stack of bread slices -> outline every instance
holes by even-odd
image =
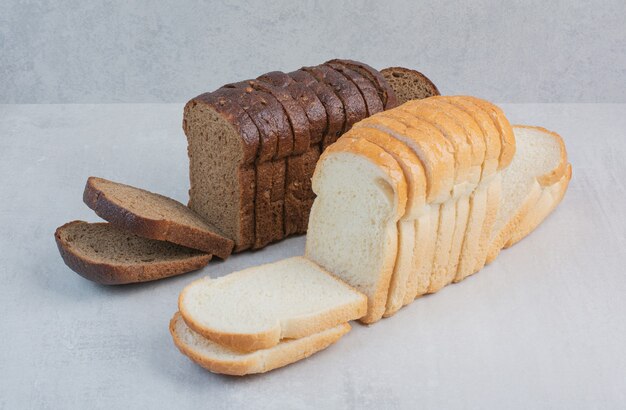
[[[190,166],[190,207],[235,242],[235,251],[260,248],[290,235],[306,233],[310,208],[315,196],[311,188],[311,177],[320,154],[358,121],[397,105],[396,92],[403,98],[423,98],[440,94],[433,83],[419,72],[399,67],[388,68],[380,72],[366,64],[350,60],[333,60],[287,73],[274,71],[250,80],[228,84],[212,92],[200,95],[187,102],[184,111],[183,128],[187,137]]]
[[[309,355],[339,338],[348,328],[339,326],[352,318],[369,324],[391,315],[423,294],[435,292],[474,273],[493,260],[501,249],[518,241],[533,230],[561,200],[572,175],[562,139],[556,134],[539,127],[511,126],[501,110],[487,101],[467,96],[451,96],[412,101],[359,122],[321,155],[313,176],[312,187],[317,196],[313,204],[309,221],[305,257],[293,258],[235,273],[216,280],[204,279],[188,285],[179,296],[179,310],[169,326],[175,342],[183,353],[209,370],[220,373],[239,374],[267,371]]]

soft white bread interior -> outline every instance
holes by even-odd
[[[366,313],[367,302],[365,296],[304,257],[295,257],[246,269],[215,279],[207,277],[193,282],[184,288],[179,297],[179,309],[186,323],[193,329],[207,338],[235,350],[248,351],[268,348],[277,345],[283,338],[301,338],[361,317]]]
[[[181,352],[203,368],[215,373],[240,376],[249,374],[262,373],[296,362],[310,356],[334,343],[350,330],[350,325],[345,323],[299,339],[285,339],[274,347],[247,353],[229,349],[204,337],[187,326],[180,313],[176,313],[170,322],[169,328],[175,344]]]
[[[565,175],[567,168],[567,156],[564,144],[559,135],[540,127],[516,126],[514,128],[517,150],[509,166],[502,171],[502,194],[498,213],[490,241],[487,263],[493,261],[504,246],[519,227],[521,222],[532,209],[533,205],[539,200],[543,188],[555,184]]]
[[[425,172],[421,162],[417,156],[406,144],[383,131],[373,128],[362,127],[356,132],[352,132],[344,137],[365,139],[383,149],[395,159],[402,169],[407,183],[407,203],[406,210],[403,216],[398,222],[398,252],[388,292],[385,316],[389,316],[401,308],[408,278],[411,273],[419,267],[415,265],[418,261],[413,255],[416,237],[416,221],[426,213],[426,189],[427,189]]]
[[[416,261],[412,264],[418,268],[408,278],[403,304],[407,304],[417,296],[427,292],[432,271],[447,257],[454,228],[454,209],[450,205],[454,188],[455,168],[454,147],[444,136],[441,131],[430,122],[419,118],[410,112],[405,111],[401,105],[395,109],[383,112],[355,124],[355,129],[362,127],[371,127],[383,130],[408,146],[422,162],[425,170],[427,182],[427,198],[428,208],[416,222],[416,235],[421,238],[425,237],[432,238],[422,243],[417,242],[413,254]]]
[[[306,245],[306,256],[367,296],[368,300],[368,312],[361,320],[365,323],[371,323],[380,319],[385,311],[388,290],[398,251],[397,221],[404,215],[407,195],[406,181],[402,170],[393,157],[378,146],[364,139],[351,139],[349,133],[326,149],[317,164],[312,180],[312,187],[317,196],[310,213]]]

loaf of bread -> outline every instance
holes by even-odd
[[[317,66],[307,67],[288,73],[275,71],[260,76],[256,79],[229,84],[213,92],[200,95],[187,103],[184,111],[183,128],[187,137],[190,166],[190,207],[235,242],[235,252],[251,248],[257,249],[290,235],[306,233],[310,210],[315,196],[311,187],[311,178],[320,154],[340,136],[350,130],[354,124],[367,117],[396,106],[396,94],[409,95],[413,92],[404,88],[421,88],[419,99],[439,92],[423,74],[416,77],[411,70],[405,70],[409,82],[387,80],[386,76],[366,64],[357,61],[336,59]],[[390,73],[396,73],[402,69],[394,68]]]
[[[414,100],[357,122],[321,154],[312,178],[312,188],[317,196],[311,209],[304,258],[298,257],[250,269],[216,280],[207,279],[192,283],[180,294],[179,307],[186,325],[207,343],[240,351],[269,352],[281,348],[287,337],[306,345],[310,338],[336,328],[339,323],[354,319],[369,324],[390,316],[420,295],[434,292],[451,283],[460,281],[494,259],[502,247],[511,245],[530,233],[562,199],[572,174],[562,139],[556,134],[537,127],[511,126],[501,110],[487,101],[465,96],[437,96],[418,101]],[[360,307],[349,301],[349,291],[340,299],[325,285],[311,283],[311,277],[329,278],[327,271],[363,295]],[[191,354],[181,349],[195,361],[213,371],[223,371]],[[301,316],[305,304],[308,315]],[[344,311],[343,316],[328,312]],[[337,320],[320,320],[330,316]]]

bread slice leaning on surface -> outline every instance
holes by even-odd
[[[518,228],[514,232],[503,248],[509,248],[527,236],[539,226],[559,204],[563,198],[570,182],[572,174],[572,167],[569,163],[566,170],[561,180],[554,184],[543,188],[540,198],[532,207],[528,213],[521,221]]]
[[[493,261],[504,246],[518,228],[521,222],[539,199],[543,187],[549,186],[559,181],[565,174],[568,165],[566,151],[562,138],[557,134],[540,127],[516,126],[514,128],[517,150],[510,165],[502,173],[502,195],[498,212],[490,242],[487,263]]]
[[[207,338],[229,348],[240,351],[250,351],[269,348],[276,345],[284,338],[302,338],[349,321],[361,318],[366,313],[367,305],[365,296],[344,283],[314,263],[303,257],[293,257],[276,262],[245,269],[217,279],[205,278],[194,281],[183,289],[179,298],[178,307],[186,323],[195,331]]]
[[[181,274],[202,268],[210,261],[212,255],[166,242],[143,238],[121,230],[108,223],[89,223],[81,221],[72,221],[58,228],[55,233],[55,239],[59,250],[66,265],[83,277],[94,282],[107,285],[115,285],[150,281]]]
[[[411,100],[427,98],[433,96],[440,95],[439,91],[432,81],[423,74],[415,70],[401,67],[389,67],[380,71],[382,75],[394,90],[397,100],[399,105]]]
[[[209,253],[226,260],[232,251],[234,243],[197,214],[184,205],[170,198],[138,188],[96,177],[89,177],[84,190],[83,200],[99,216],[121,229],[146,238],[170,242]]]
[[[176,313],[170,322],[169,329],[175,344],[181,352],[202,367],[214,373],[238,376],[250,374],[263,373],[285,366],[306,358],[326,348],[337,341],[351,329],[349,324],[345,323],[299,339],[287,339],[272,347],[252,352],[241,352],[227,348],[204,337],[187,326],[180,313]]]
[[[365,323],[371,323],[380,319],[384,313],[389,286],[396,259],[398,244],[397,222],[405,213],[407,187],[402,170],[393,157],[376,145],[362,139],[350,139],[350,135],[358,130],[352,130],[323,152],[313,175],[313,189],[317,196],[312,207],[306,241],[306,257],[317,263],[367,296],[368,302],[367,314],[360,320]]]

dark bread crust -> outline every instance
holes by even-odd
[[[393,108],[398,105],[395,93],[391,86],[380,72],[372,67],[364,63],[347,59],[334,59],[327,62],[336,62],[344,65],[358,72],[362,75],[370,80],[378,89],[380,98],[383,102],[385,110]]]
[[[296,82],[286,74],[279,71],[275,71],[258,77],[260,81],[269,82],[276,86],[286,89],[299,104],[306,115],[311,129],[310,119],[315,120],[317,138],[311,138],[310,143],[306,151],[300,155],[293,155],[287,159],[284,214],[284,236],[306,232],[309,206],[304,200],[310,198],[311,188],[311,176],[313,171],[310,167],[312,155],[314,156],[313,167],[319,156],[320,148],[317,144],[321,141],[326,125],[326,110],[313,91],[303,84]]]
[[[255,236],[253,248],[255,249],[263,247],[276,240],[280,240],[284,235],[284,219],[282,215],[284,211],[284,192],[286,159],[281,157],[289,155],[292,149],[293,137],[290,122],[280,102],[272,94],[257,89],[252,86],[252,80],[225,85],[223,88],[239,89],[245,91],[240,97],[240,103],[245,111],[249,114],[257,128],[262,142],[259,156],[257,160],[255,207]],[[270,147],[274,143],[275,150],[270,149],[263,151],[264,146]],[[280,219],[276,216],[281,213]],[[270,158],[270,152],[274,153]]]
[[[251,248],[255,240],[255,221],[256,173],[254,165],[261,143],[258,129],[250,117],[237,101],[242,97],[242,91],[235,89],[220,89],[214,92],[201,94],[187,103],[184,110],[183,129],[189,139],[190,133],[187,121],[187,116],[193,106],[197,104],[204,104],[210,106],[235,128],[241,137],[242,158],[237,177],[240,191],[241,206],[238,211],[240,223],[238,235],[232,239],[235,243],[235,253]],[[193,201],[195,188],[192,183],[190,190],[190,200],[188,206],[192,209],[196,209]],[[187,154],[191,157],[191,152]],[[190,177],[190,182],[194,181]]]
[[[218,90],[214,92],[202,94],[189,101],[186,105],[185,112],[187,112],[189,107],[195,104],[205,104],[210,106],[219,113],[231,124],[237,129],[242,137],[243,163],[253,163],[256,159],[260,143],[258,130],[250,118],[236,101],[236,97],[240,92],[233,90]],[[183,131],[188,132],[186,119],[184,115],[183,124]]]
[[[343,104],[339,98],[330,87],[319,81],[310,73],[301,69],[287,74],[295,81],[302,84],[313,91],[325,108],[327,120],[325,133],[322,142],[322,149],[324,149],[341,136],[345,119]]]
[[[355,85],[360,92],[366,105],[368,117],[384,110],[383,103],[374,84],[357,72],[338,62],[329,62],[328,65],[342,74]]]
[[[60,253],[66,265],[81,276],[91,281],[106,285],[116,285],[151,281],[173,276],[199,269],[207,265],[212,256],[199,251],[183,260],[158,262],[145,265],[125,266],[105,263],[93,260],[88,257],[77,252],[70,243],[63,238],[63,231],[70,226],[77,224],[88,224],[82,221],[72,221],[58,228],[55,232],[55,240]],[[104,222],[97,225],[110,225]]]
[[[307,71],[314,75],[317,80],[326,84],[332,89],[342,102],[344,108],[345,120],[342,133],[346,132],[357,122],[363,119],[367,116],[367,110],[361,94],[355,85],[344,76],[328,65],[320,65],[312,67],[304,67],[303,70]]]
[[[83,201],[99,216],[118,228],[142,237],[151,239],[171,242],[183,246],[203,251],[225,259],[231,254],[234,244],[232,240],[225,237],[218,229],[207,224],[207,229],[201,229],[195,226],[186,225],[174,220],[165,218],[159,219],[153,219],[139,215],[111,197],[102,183],[110,183],[127,187],[158,198],[163,201],[172,201],[184,208],[185,206],[170,198],[144,190],[90,176],[86,184],[83,195]],[[190,209],[189,213],[201,218]]]

